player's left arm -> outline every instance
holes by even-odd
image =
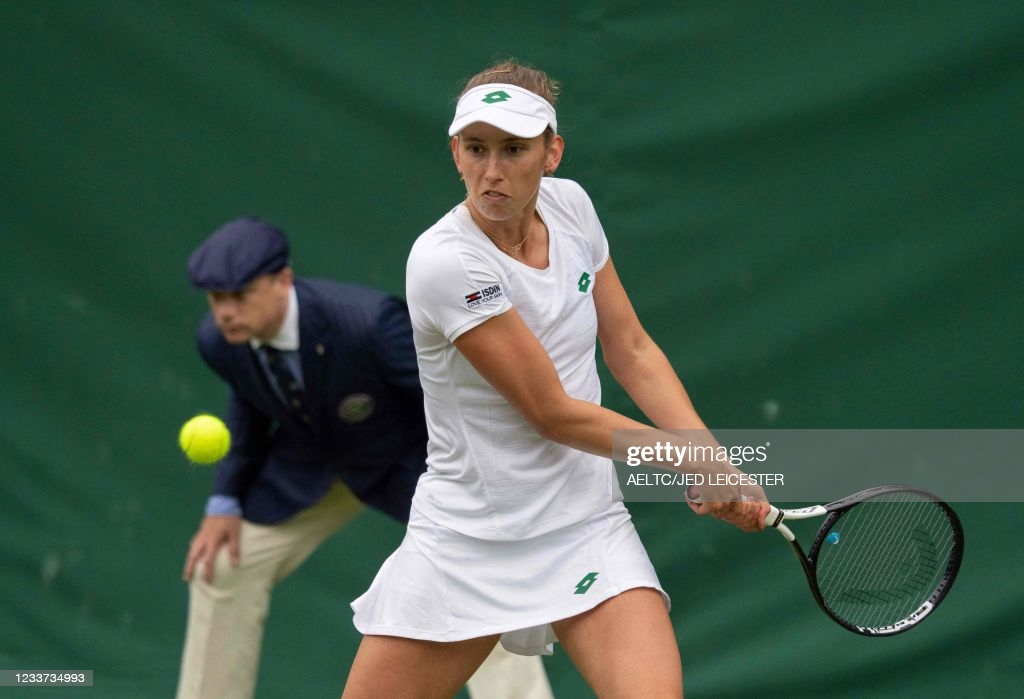
[[[605,362],[615,379],[656,427],[667,430],[702,430],[713,440],[666,355],[643,328],[610,258],[596,276],[594,293],[598,324],[598,334]],[[747,486],[749,498],[762,502],[688,503],[697,514],[708,514],[737,523],[742,522],[741,528],[756,530],[764,527],[761,523],[768,507],[762,489],[758,486]]]
[[[618,276],[611,258],[597,274],[593,291],[598,321],[598,334],[605,363],[616,380],[653,424],[662,429],[707,429],[695,409],[684,387],[664,353],[644,329]]]

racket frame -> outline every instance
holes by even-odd
[[[962,560],[964,545],[963,529],[958,516],[950,506],[932,493],[914,486],[897,484],[873,487],[827,504],[793,509],[781,509],[772,505],[765,519],[765,526],[775,528],[787,541],[800,562],[813,597],[823,612],[841,626],[857,634],[874,637],[888,637],[902,633],[914,627],[930,614],[944,598],[955,580]],[[936,504],[949,519],[953,533],[953,547],[943,578],[922,605],[895,624],[879,627],[864,627],[853,624],[839,617],[828,607],[818,587],[816,572],[817,557],[823,541],[837,521],[855,506],[874,497],[893,492],[909,492],[921,495]],[[795,534],[783,523],[787,520],[801,520],[825,516],[809,551],[805,553]]]

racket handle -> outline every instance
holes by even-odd
[[[795,536],[792,532],[783,522],[784,516],[784,512],[772,505],[769,505],[769,510],[764,520],[764,525],[766,528],[771,527],[777,529],[786,540],[791,542],[795,540]]]

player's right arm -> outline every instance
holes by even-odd
[[[496,390],[517,409],[542,437],[593,454],[625,460],[625,454],[613,452],[612,433],[617,430],[629,430],[655,438],[659,434],[670,440],[671,436],[599,405],[571,397],[565,391],[552,361],[544,348],[513,308],[487,320],[456,338],[454,345]],[[758,518],[758,503],[730,502],[724,498],[719,502],[708,502],[705,514],[724,520],[745,531],[760,531],[764,525]]]
[[[553,363],[541,343],[523,321],[516,310],[512,308],[487,320],[459,336],[454,342],[456,347],[497,391],[517,409],[542,437],[580,450],[605,456],[612,456],[612,430],[641,430],[647,426],[593,403],[573,398],[566,393]]]

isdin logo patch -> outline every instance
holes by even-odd
[[[587,293],[589,287],[592,281],[590,275],[586,272],[584,272],[577,282],[579,291],[582,293]]]
[[[506,92],[502,90],[498,90],[489,93],[483,97],[481,101],[485,103],[490,104],[507,101],[512,97]]]
[[[473,292],[464,296],[466,308],[471,309],[483,304],[500,299],[504,297],[503,291],[500,284],[496,284]]]
[[[585,594],[595,582],[599,573],[597,572],[590,572],[577,583],[574,594]]]

